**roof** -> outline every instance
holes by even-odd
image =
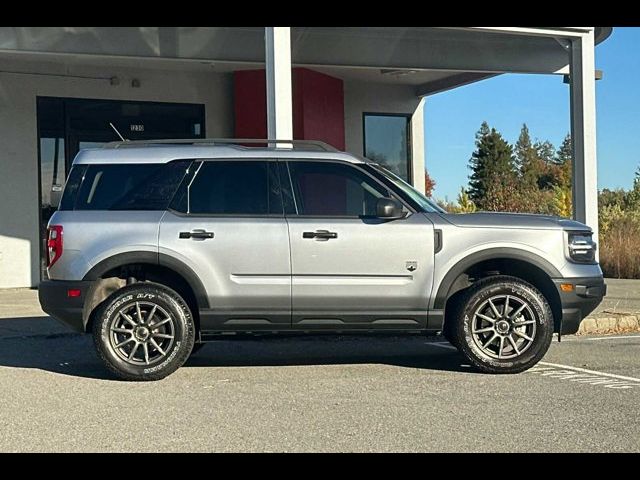
[[[602,42],[608,38],[611,34],[613,30],[613,27],[595,27],[594,38],[595,43],[598,44]]]
[[[130,146],[124,143],[118,145],[112,144],[104,148],[94,148],[81,150],[74,159],[74,164],[100,164],[105,163],[128,164],[151,163],[166,163],[173,160],[182,159],[257,159],[277,158],[290,159],[326,159],[339,160],[354,163],[363,163],[368,160],[348,153],[336,151],[323,151],[311,148],[288,148],[246,147],[239,145],[228,144],[224,145],[198,144],[143,143],[137,144],[132,141]]]

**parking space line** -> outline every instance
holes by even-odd
[[[566,370],[570,370],[582,373],[612,378],[620,380],[629,381],[633,382],[640,383],[640,378],[631,377],[614,374],[603,372],[596,371],[582,368],[553,363],[545,362],[539,362],[539,365],[544,365],[552,367]]]
[[[540,373],[545,376],[583,383],[589,383],[593,385],[600,385],[607,388],[624,389],[632,388],[637,386],[640,387],[640,378],[631,377],[592,370],[566,365],[547,362],[541,362],[527,371],[533,373]],[[453,346],[448,342],[425,342],[425,344],[450,350],[458,350]]]
[[[627,339],[640,338],[640,335],[627,335],[625,336],[611,336],[601,337],[591,338],[587,338],[584,340],[591,341],[608,340]]]

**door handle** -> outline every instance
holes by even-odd
[[[179,239],[196,239],[201,240],[214,238],[214,232],[208,232],[203,229],[197,229],[190,232],[179,232]]]
[[[308,239],[316,239],[323,240],[336,239],[339,235],[335,232],[330,232],[326,230],[318,230],[314,232],[303,232],[303,238]]]

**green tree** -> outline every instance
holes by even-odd
[[[562,165],[567,163],[571,164],[573,155],[572,146],[572,142],[571,135],[568,133],[565,137],[557,152],[555,158],[555,163]]]
[[[567,134],[564,139],[557,152],[554,161],[554,165],[556,169],[556,176],[557,180],[556,184],[563,188],[568,189],[570,194],[572,183],[573,154],[572,147],[572,140],[570,134]]]
[[[487,209],[486,206],[502,202],[493,202],[489,196],[491,187],[491,191],[503,191],[513,181],[515,170],[512,147],[495,128],[489,128],[487,122],[483,122],[480,129],[476,135],[476,148],[469,161],[469,167],[472,171],[470,178],[468,194],[470,198],[479,209]]]
[[[555,165],[556,150],[552,143],[548,141],[537,141],[534,147],[536,151],[537,161],[536,168],[536,172],[538,176],[537,181],[538,188],[542,190],[552,190],[557,185],[559,180],[557,176]]]
[[[572,214],[572,143],[570,134],[567,134],[548,165],[548,172],[547,183],[552,187],[554,192],[553,213],[560,216],[570,218]]]
[[[457,205],[456,213],[472,213],[477,210],[476,206],[469,196],[465,189],[461,188],[457,198],[458,207]]]
[[[538,179],[541,173],[537,152],[532,142],[527,125],[523,124],[518,140],[515,146],[515,163],[523,188],[537,188]]]
[[[534,145],[538,158],[546,164],[550,164],[554,163],[556,155],[556,151],[553,144],[547,140],[543,141],[538,140]]]
[[[636,210],[640,211],[640,165],[636,171],[632,189],[627,193],[625,200],[625,205],[628,209],[632,210]]]

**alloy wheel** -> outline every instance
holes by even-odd
[[[471,331],[474,342],[482,352],[490,357],[502,360],[515,358],[521,355],[530,348],[534,341],[536,334],[536,319],[533,310],[527,301],[517,296],[509,295],[496,295],[484,301],[474,312],[471,325]]]
[[[157,304],[145,301],[136,301],[135,303],[124,307],[114,316],[114,320],[111,322],[109,339],[112,347],[119,357],[132,365],[149,365],[160,362],[170,352],[175,340],[175,322],[171,315],[163,308]]]

